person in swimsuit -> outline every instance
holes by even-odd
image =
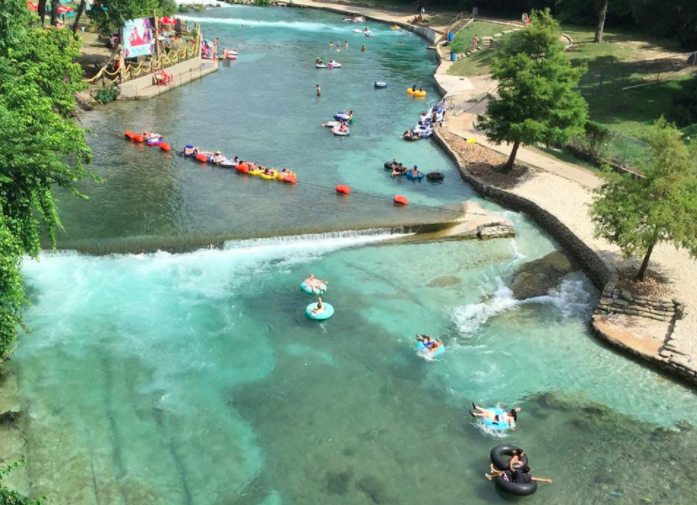
[[[505,413],[500,416],[491,410],[480,407],[473,403],[472,402],[473,409],[470,413],[472,417],[480,417],[491,420],[494,424],[503,423],[508,423],[511,431],[515,430],[517,419],[517,414],[522,409],[519,407],[512,409],[507,413]]]
[[[429,353],[433,354],[442,346],[442,342],[440,339],[436,339],[436,341],[435,339],[430,347],[429,345]]]
[[[510,479],[513,473],[513,472],[517,471],[524,466],[522,460],[525,452],[521,449],[516,449],[508,463],[508,467],[504,469],[499,469],[495,467],[493,463],[490,464],[490,468],[491,474],[485,473],[485,477],[489,480],[492,480],[502,475],[508,474]]]
[[[509,469],[502,471],[494,470],[491,475],[486,473],[485,476],[490,481],[500,476],[502,476],[504,480],[510,481],[516,483],[528,483],[533,482],[552,483],[552,480],[548,478],[541,478],[530,475],[530,468],[527,464],[514,469]]]
[[[318,297],[317,307],[310,312],[314,315],[315,315],[319,314],[325,311],[325,308],[322,301],[321,297]]]
[[[365,52],[366,51],[366,47],[364,43],[361,48],[361,52]]]

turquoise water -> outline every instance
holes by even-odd
[[[582,273],[569,274],[549,296],[515,302],[505,286],[519,265],[546,255],[559,247],[521,215],[503,212],[516,223],[517,239],[482,242],[400,243],[395,232],[341,233],[227,241],[224,248],[175,253],[87,255],[64,251],[26,262],[24,272],[32,304],[25,319],[33,333],[25,336],[12,364],[19,381],[28,472],[34,494],[48,493],[53,504],[183,504],[204,505],[500,503],[510,501],[483,478],[490,448],[504,440],[527,449],[534,474],[555,480],[525,502],[577,504],[693,503],[694,482],[688,470],[695,461],[697,437],[691,426],[697,402],[694,393],[599,345],[589,334],[588,321],[598,294]],[[171,233],[187,238],[201,226],[209,233],[243,233],[239,206],[226,207],[230,228],[203,219],[218,204],[222,178],[231,176],[229,197],[274,213],[276,221],[253,220],[260,235],[272,233],[280,220],[294,227],[308,211],[294,199],[309,188],[238,182],[235,174],[203,168],[144,148],[140,158],[151,160],[142,171],[102,159],[97,167],[107,173],[128,170],[122,181],[133,193],[111,181],[90,202],[101,214],[80,216],[68,205],[68,232],[100,244],[144,236],[155,243]],[[337,16],[311,11],[233,8],[208,12],[204,17],[245,19],[245,34],[235,41],[243,54],[281,54],[292,46],[314,57],[327,32],[344,29]],[[341,139],[318,137],[293,144],[294,156],[306,156],[317,179],[336,179],[386,195],[394,189],[378,165],[350,170],[349,162],[362,156],[357,144],[337,156],[341,161],[327,164],[308,154],[307,146]],[[89,118],[95,126],[126,122],[144,108],[185,108],[203,99],[199,89],[223,85],[224,73],[149,102],[119,104]],[[518,431],[501,434],[485,430],[466,414],[471,402],[522,406]],[[314,298],[300,291],[299,284],[310,272],[331,282],[326,298],[337,314],[324,324],[306,319],[304,309]],[[472,193],[455,177],[442,186],[409,186],[409,196],[426,204],[447,203]],[[431,362],[415,355],[412,336],[419,331],[441,336],[447,351]],[[351,212],[330,218],[370,222],[393,209],[378,200],[356,209],[351,198]],[[409,155],[453,172],[452,166],[429,143],[418,142]],[[229,38],[243,22],[207,22],[207,33]],[[180,207],[156,198],[168,179],[178,190]],[[101,134],[95,145],[101,153],[124,142]],[[394,140],[375,136],[376,158],[382,159]],[[380,27],[371,47],[398,35]],[[289,89],[300,89],[304,72],[283,82]],[[140,212],[154,216],[149,229],[140,228]],[[424,43],[402,34],[417,52]],[[258,145],[250,133],[240,149]],[[208,116],[224,124],[213,107]],[[249,27],[252,17],[266,24]]]
[[[199,246],[221,239],[257,236],[267,231],[306,231],[400,224],[419,217],[439,216],[438,212],[413,205],[404,210],[391,204],[396,194],[406,195],[412,204],[439,205],[473,197],[473,190],[462,184],[454,166],[433,141],[406,142],[400,139],[401,133],[415,125],[421,112],[440,98],[432,87],[435,55],[418,36],[375,23],[368,24],[377,36],[371,39],[353,32],[357,25],[340,22],[340,16],[310,10],[239,8],[220,9],[196,16],[209,38],[219,37],[221,47],[239,47],[239,61],[221,64],[220,71],[193,85],[184,86],[151,101],[117,103],[84,116],[83,122],[94,134],[90,141],[95,157],[93,170],[104,178],[106,183],[83,188],[92,197],[87,203],[64,196],[61,207],[66,233],[60,239],[61,248],[102,246],[101,252],[153,250],[178,242]],[[202,165],[156,149],[129,143],[122,138],[125,130],[160,132],[173,146],[194,145],[297,172],[300,184],[293,186],[236,174],[232,171]],[[392,179],[382,165],[395,157],[409,166],[418,165],[423,172],[439,171],[447,175],[443,184],[411,182],[403,178]],[[321,124],[343,109],[354,109],[355,120],[350,137],[336,138]],[[314,63],[317,56],[342,62],[342,69],[317,70]],[[406,88],[414,84],[423,85],[430,95],[424,100],[406,96]],[[350,199],[336,197],[334,186],[347,183],[354,191]],[[328,40],[342,41],[341,51],[329,53]],[[375,90],[373,84],[377,79],[389,82],[388,89]],[[315,97],[315,84],[321,84],[323,95]],[[368,51],[359,51],[364,42]]]

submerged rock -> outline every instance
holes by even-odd
[[[522,265],[516,274],[509,286],[512,291],[515,298],[519,300],[546,295],[550,290],[558,285],[562,277],[578,269],[575,263],[564,253],[560,251],[555,251],[542,258]]]
[[[373,476],[368,476],[361,479],[357,482],[357,487],[362,491],[376,504],[381,504],[388,503],[389,499],[388,494],[384,486],[380,481],[380,480]]]
[[[427,284],[428,287],[445,287],[461,283],[460,280],[457,276],[441,276],[434,279]]]

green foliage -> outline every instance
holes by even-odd
[[[626,257],[645,257],[638,277],[643,280],[654,245],[662,241],[687,249],[691,255],[697,256],[697,144],[693,143],[691,147],[686,146],[676,128],[661,118],[653,127],[648,137],[649,155],[641,166],[643,177],[631,177],[627,175],[608,174],[609,181],[596,191],[597,197],[591,208],[591,215],[596,228],[596,235],[618,245]]]
[[[111,86],[107,87],[98,89],[94,96],[97,101],[103,104],[107,104],[116,100],[120,93],[120,88],[117,86]]]
[[[21,307],[24,300],[19,269],[23,255],[37,256],[40,249],[40,237],[44,232],[53,241],[60,222],[51,190],[53,186],[62,186],[78,194],[74,187],[75,182],[90,175],[84,168],[91,158],[91,153],[86,143],[83,131],[70,116],[75,110],[75,93],[85,87],[82,81],[82,68],[73,61],[80,55],[79,44],[68,30],[29,28],[13,30],[17,37],[0,45],[0,129],[3,133],[3,140],[0,144],[0,259],[0,359],[8,353],[16,339],[16,329],[21,320]],[[27,23],[26,4],[20,0],[5,0],[4,7],[17,23]]]
[[[542,142],[549,144],[566,142],[571,135],[583,135],[583,127],[587,119],[587,104],[577,91],[579,79],[585,71],[585,66],[572,67],[563,52],[560,26],[547,11],[532,11],[533,22],[516,41],[515,45],[510,44],[494,58],[491,75],[499,81],[498,98],[489,102],[486,113],[478,118],[480,128],[486,131],[487,137],[495,143],[510,142],[515,145],[505,168],[512,169],[518,145]]]
[[[694,77],[685,83],[680,90],[676,92],[673,98],[671,117],[679,126],[688,126],[697,123],[697,77]]]
[[[270,0],[254,0],[254,5],[259,6],[269,6],[270,4]]]
[[[154,11],[159,16],[170,16],[177,12],[177,6],[175,0],[94,0],[89,16],[95,23],[101,32],[107,35],[115,34],[123,26],[125,21],[152,16]],[[101,7],[109,7],[106,11]]]
[[[0,467],[0,505],[41,505],[45,499],[44,497],[36,499],[30,499],[18,493],[7,488],[2,484],[2,480],[13,470],[21,466],[24,462],[20,460],[12,464]]]
[[[588,120],[585,125],[585,140],[589,153],[593,159],[597,158],[601,149],[602,145],[606,143],[613,135],[611,130],[604,124],[594,121]]]

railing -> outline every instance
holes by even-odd
[[[93,84],[101,80],[103,86],[118,84],[170,67],[176,64],[196,57],[200,54],[201,46],[203,40],[200,28],[196,27],[196,38],[185,43],[192,46],[168,51],[162,47],[163,52],[159,57],[153,58],[146,62],[142,62],[138,64],[128,64],[123,67],[110,70],[110,66],[121,49],[119,46],[95,76],[85,80],[86,83]]]

